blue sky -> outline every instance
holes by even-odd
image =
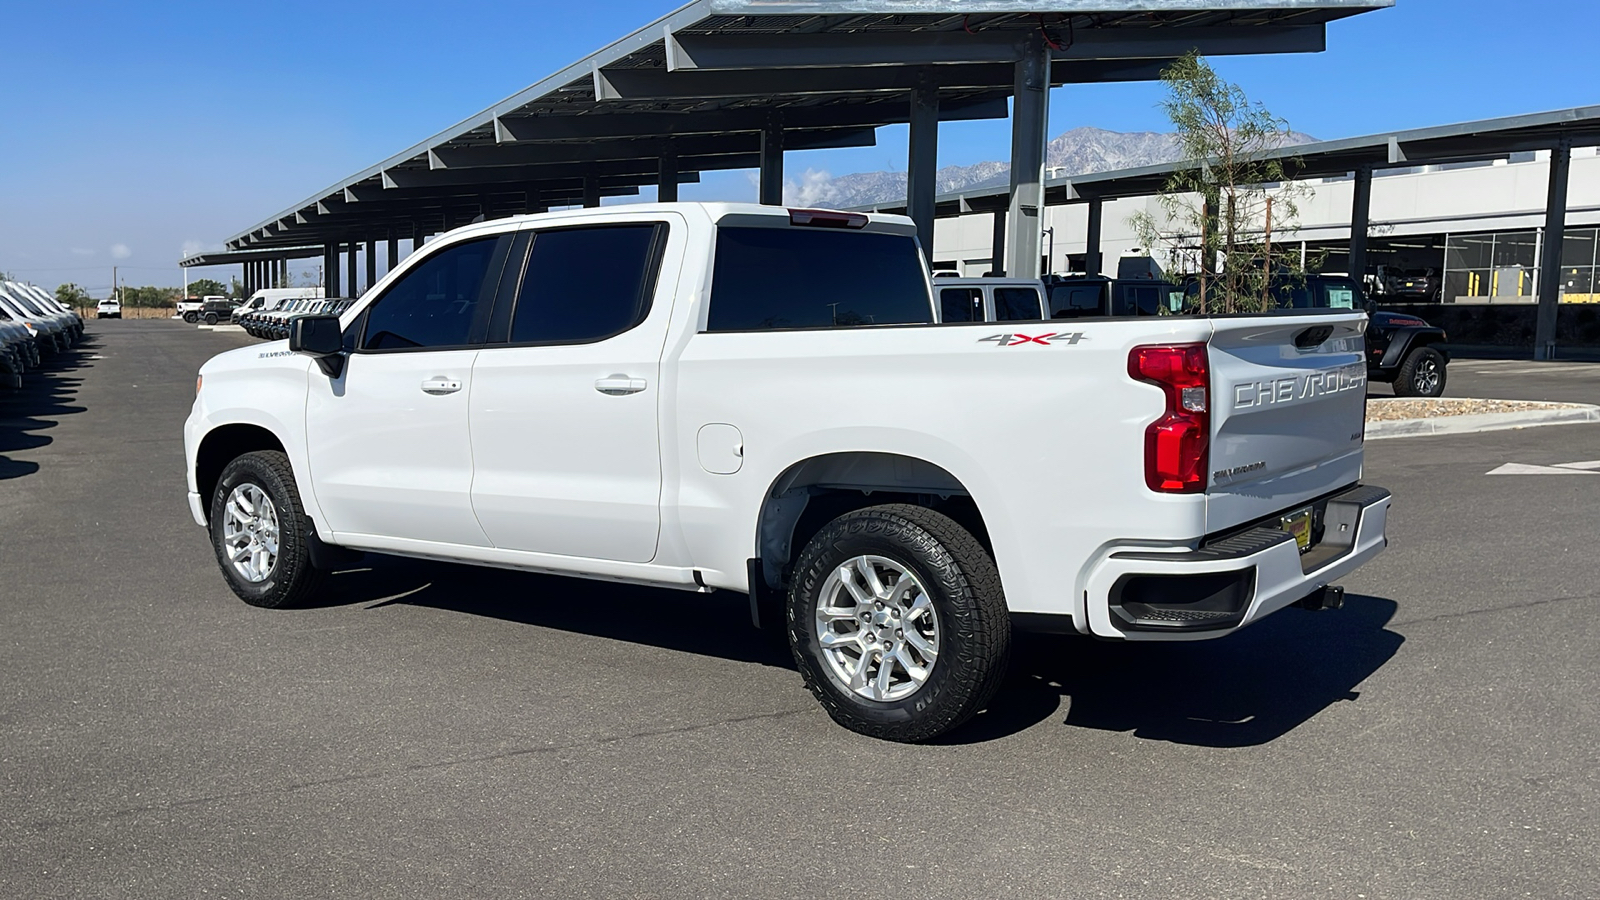
[[[100,295],[110,286],[112,264],[121,266],[125,284],[178,284],[176,261],[187,249],[218,246],[227,236],[498,101],[677,6],[674,0],[524,0],[520,2],[323,2],[127,4],[57,1],[7,4],[8,54],[0,81],[0,268],[49,287],[72,280]],[[1216,59],[1217,68],[1297,129],[1323,139],[1599,103],[1600,83],[1589,64],[1600,23],[1598,0],[1401,0],[1392,8],[1331,25],[1326,54]],[[1084,124],[1118,131],[1165,130],[1158,85],[1071,85],[1052,94],[1051,134]],[[904,167],[904,127],[882,129],[877,148],[789,154],[791,178],[810,168],[835,174]],[[1008,126],[998,122],[946,124],[941,130],[940,166],[1005,158]],[[755,199],[748,176],[720,172],[684,193],[685,199]],[[225,279],[228,269],[200,273]]]

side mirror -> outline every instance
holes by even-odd
[[[330,315],[304,315],[292,319],[289,340],[289,350],[315,358],[322,371],[331,378],[337,378],[342,372],[344,361],[343,350],[343,337],[339,317]]]

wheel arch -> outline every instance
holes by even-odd
[[[808,540],[829,521],[853,510],[890,503],[908,503],[942,512],[972,533],[992,556],[993,550],[984,518],[969,488],[945,467],[914,456],[878,451],[848,451],[817,455],[796,462],[785,468],[763,495],[756,526],[754,557],[760,564],[750,577],[761,577],[767,590],[781,590],[787,585],[793,563]]]
[[[215,427],[203,437],[196,453],[196,469],[195,473],[197,490],[203,500],[202,507],[208,511],[210,500],[223,471],[232,460],[246,453],[262,450],[274,450],[287,453],[285,443],[275,434],[263,426],[247,423],[231,423]]]

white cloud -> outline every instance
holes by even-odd
[[[807,168],[798,181],[786,178],[783,193],[783,198],[786,205],[805,207],[828,207],[838,205],[841,194],[830,173],[826,171]]]
[[[119,243],[113,245],[110,249],[110,254],[112,258],[120,260],[130,258],[133,253],[128,246],[124,244]]]
[[[76,247],[74,247],[69,250],[73,255],[86,257],[95,255],[96,251],[92,249]]]

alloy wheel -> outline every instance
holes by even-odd
[[[829,576],[822,587],[815,615],[816,633],[829,676],[840,688],[874,701],[898,701],[912,695],[926,683],[937,661],[940,643],[938,615],[925,588],[906,566],[881,556],[863,555],[844,561]]]
[[[276,508],[264,490],[256,484],[247,482],[236,486],[229,495],[224,511],[223,532],[224,549],[234,570],[249,583],[261,583],[271,575],[277,561],[279,546],[279,528]]]

